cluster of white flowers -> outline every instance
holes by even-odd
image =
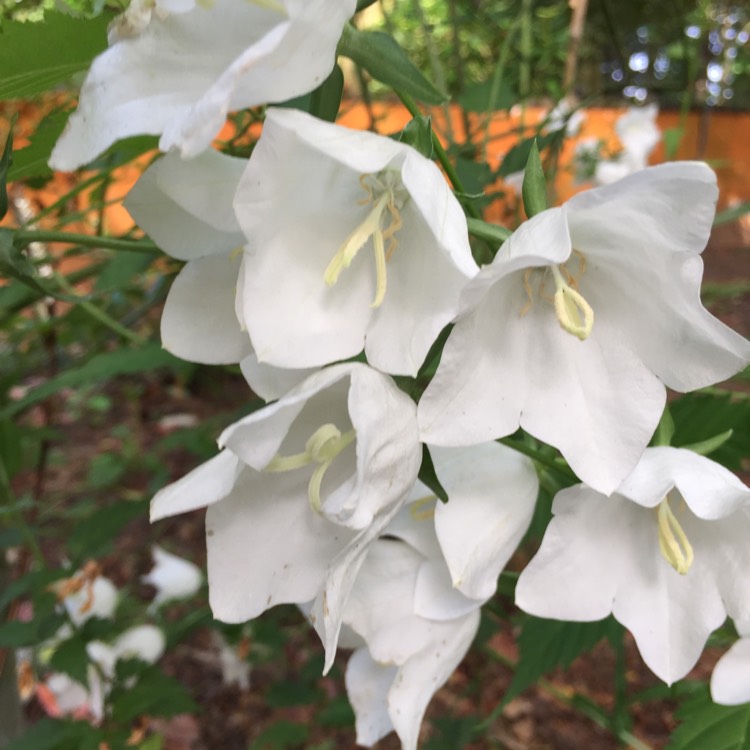
[[[544,617],[591,621],[612,614],[634,633],[643,657],[656,674],[671,683],[693,667],[710,632],[729,617],[750,621],[750,491],[726,470],[704,457],[670,447],[646,449],[665,407],[666,386],[684,393],[734,375],[750,361],[750,344],[706,312],[699,299],[703,250],[713,221],[717,190],[714,173],[701,162],[675,163],[645,169],[528,219],[481,270],[472,257],[464,212],[435,164],[407,145],[370,133],[353,131],[292,109],[270,108],[249,161],[221,154],[209,145],[230,110],[281,100],[312,89],[331,71],[341,27],[354,12],[354,0],[217,0],[212,4],[155,0],[134,4],[113,31],[110,49],[95,61],[82,90],[80,107],[54,152],[54,167],[77,168],[118,138],[141,132],[160,134],[164,156],[146,171],[125,202],[136,221],[171,255],[187,262],[171,288],[162,319],[163,346],[184,359],[205,363],[239,363],[249,385],[270,404],[224,430],[217,456],[155,495],[152,520],[205,507],[211,609],[221,621],[243,622],[282,602],[301,606],[324,642],[328,670],[340,644],[355,648],[345,675],[361,743],[370,745],[394,728],[406,750],[416,748],[422,715],[431,697],[463,658],[478,627],[480,606],[495,593],[497,578],[529,526],[539,486],[532,461],[494,441],[519,430],[557,448],[584,483],[559,492],[541,549],[518,580],[517,606]],[[392,376],[417,376],[439,334],[453,324],[434,376],[416,404]],[[426,445],[449,501],[444,504],[417,479]],[[718,676],[716,694],[732,692]]]

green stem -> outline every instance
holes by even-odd
[[[551,457],[532,447],[508,438],[501,438],[496,441],[506,446],[531,458],[538,463],[552,470],[569,479],[573,479],[577,481],[574,474],[568,467],[561,464]]]
[[[127,340],[137,345],[142,346],[147,343],[146,339],[126,328],[105,312],[84,298],[76,294],[75,290],[64,276],[56,272],[52,275],[57,284],[66,294],[69,301],[80,307],[91,316],[110,329]]]
[[[128,240],[119,238],[107,237],[50,230],[28,230],[22,229],[15,232],[15,240],[25,246],[33,242],[59,242],[90,247],[106,248],[114,250],[152,253],[159,252],[158,246],[150,240]]]
[[[88,188],[105,179],[105,174],[101,173],[97,173],[91,177],[75,186],[74,188],[48,207],[44,208],[31,219],[31,222],[35,224],[45,217],[64,207],[71,199]]]
[[[512,235],[512,230],[502,226],[488,223],[480,219],[470,218],[467,221],[469,233],[476,237],[501,245]]]
[[[459,194],[468,195],[468,194],[446,152],[433,130],[432,135],[433,148],[438,159],[454,188]],[[421,112],[412,98],[408,95],[396,90],[396,94],[413,117],[417,117],[421,116]],[[481,214],[472,204],[466,203],[465,207],[470,216],[474,218],[481,219]]]
[[[617,729],[613,727],[612,722],[603,709],[592,700],[579,694],[570,695],[541,677],[537,682],[538,689],[546,693],[565,705],[578,711],[599,726],[613,733],[632,750],[654,750],[650,746],[628,731],[623,729]],[[491,649],[487,649],[487,653],[494,659],[510,669],[515,670],[517,666],[516,662]]]
[[[18,507],[17,499],[13,491],[7,471],[4,459],[0,454],[0,484],[5,501],[12,514],[16,519],[18,526],[22,533],[35,560],[41,568],[46,568],[46,562],[40,546],[35,537],[22,512]]]

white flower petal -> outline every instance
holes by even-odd
[[[396,666],[379,664],[373,660],[366,648],[360,648],[353,653],[348,662],[345,676],[348,699],[355,713],[357,744],[370,747],[394,729],[388,711],[388,692],[398,671]]]
[[[174,280],[166,301],[161,322],[161,335],[164,348],[182,359],[205,364],[231,364],[239,362],[252,351],[248,333],[242,330],[234,309],[234,294],[240,262],[225,255],[202,257],[188,262]]]
[[[237,3],[232,0],[217,0],[209,6],[200,3],[187,12],[170,15],[152,14],[150,23],[132,37],[119,40],[94,61],[82,89],[79,107],[55,148],[50,163],[57,170],[69,170],[81,166],[121,138],[142,133],[161,134],[160,149],[179,148],[184,156],[195,156],[207,148],[225,120],[228,111],[291,98],[316,88],[325,78],[335,63],[335,50],[343,25],[355,10],[354,0],[280,0],[281,12],[253,2]]]
[[[428,646],[407,661],[400,669],[388,696],[389,713],[395,729],[401,741],[403,750],[416,750],[421,722],[428,704],[434,694],[448,679],[466,654],[476,634],[480,619],[479,609],[465,616],[450,622],[435,624],[433,637]]]
[[[140,578],[143,582],[153,585],[157,590],[156,595],[152,604],[155,608],[167,601],[192,597],[201,588],[203,577],[201,570],[193,563],[176,555],[167,552],[157,545],[153,545],[152,550],[154,565],[148,574]]]
[[[414,590],[414,613],[420,617],[440,622],[457,619],[479,608],[484,600],[471,599],[452,586],[450,574],[443,559],[424,561],[419,569]]]
[[[240,369],[246,381],[256,395],[268,402],[278,399],[285,395],[316,370],[312,368],[300,369],[288,369],[275,367],[259,362],[256,353],[252,352],[240,361]]]
[[[655,507],[675,485],[690,508],[700,519],[713,520],[726,517],[743,507],[750,507],[750,490],[731,472],[716,462],[685,449],[664,446],[647,449],[638,465],[617,490],[621,494],[646,507]]]
[[[206,516],[206,529],[208,560],[209,600],[214,616],[225,622],[242,622],[255,617],[275,604],[305,602],[315,598],[330,562],[355,535],[350,531],[332,524],[312,511],[307,500],[307,484],[300,471],[269,474],[245,470],[231,493],[222,502],[211,506]]]
[[[723,705],[739,705],[750,702],[750,638],[740,638],[722,657],[715,666],[711,678],[710,686],[713,702]]]
[[[230,451],[225,450],[195,469],[184,477],[159,491],[152,500],[150,518],[152,522],[171,516],[197,509],[217,502],[227,496],[234,487],[241,469],[241,464],[236,456]]]
[[[80,590],[70,594],[64,598],[63,604],[70,618],[75,625],[80,626],[93,616],[104,619],[111,619],[116,609],[118,600],[118,590],[111,580],[102,576],[97,576],[90,585],[86,584]]]
[[[170,256],[183,260],[191,260],[207,255],[224,254],[244,245],[245,240],[234,214],[232,202],[247,160],[226,155],[210,149],[194,159],[185,161],[175,152],[169,153],[148,168],[125,198],[123,204],[136,222]]]
[[[750,362],[750,343],[709,314],[700,303],[701,260],[698,255],[706,245],[713,220],[717,193],[715,174],[701,162],[676,162],[646,169],[614,184],[577,195],[565,205],[574,246],[587,256],[590,270],[584,277],[587,286],[584,294],[596,310],[597,292],[603,306],[617,318],[619,337],[624,338],[648,367],[668,386],[678,391],[689,391],[726,379]]]
[[[495,442],[490,442],[466,448],[455,449],[434,447],[430,449],[438,478],[449,497],[448,504],[438,503],[435,508],[435,529],[455,587],[469,598],[486,599],[494,594],[498,576],[528,528],[533,514],[538,490],[538,479],[532,462],[520,454]]]
[[[162,630],[156,626],[145,624],[128,629],[118,637],[113,645],[113,650],[117,660],[135,658],[150,664],[154,663],[160,659],[166,649],[166,639]]]
[[[437,168],[411,148],[381,136],[332,125],[293,110],[270,110],[234,203],[237,215],[248,242],[238,303],[260,361],[287,368],[315,367],[357,355],[364,347],[371,365],[394,374],[415,374],[437,334],[456,314],[460,288],[477,269],[471,256],[464,215]],[[386,209],[377,221],[382,230],[399,219],[401,226],[394,236],[393,258],[386,263],[386,292],[381,306],[372,308],[377,288],[372,236],[368,238],[351,263],[330,287],[325,280],[326,270],[344,243],[375,209],[359,179],[381,173],[387,169],[398,193],[400,208]],[[278,291],[283,279],[283,295]]]

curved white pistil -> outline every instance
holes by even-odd
[[[594,312],[584,297],[565,280],[558,266],[552,264],[550,268],[554,279],[556,290],[554,296],[554,306],[558,320],[562,328],[583,341],[589,336],[593,328]]]
[[[658,534],[660,551],[665,560],[681,575],[685,575],[693,564],[694,555],[692,547],[685,533],[671,509],[666,496],[658,506]]]
[[[308,486],[308,497],[311,508],[315,511],[320,512],[322,501],[320,493],[323,476],[332,462],[355,438],[354,428],[343,434],[336,426],[330,423],[326,423],[317,429],[306,442],[305,451],[289,456],[276,455],[265,467],[263,471],[274,472],[285,472],[302,468],[314,463],[318,464],[314,470]]]

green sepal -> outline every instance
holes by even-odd
[[[413,63],[398,43],[388,33],[373,31],[361,31],[348,24],[344,29],[338,48],[338,54],[348,57],[365,70],[375,79],[402,93],[428,104],[438,105],[444,103],[448,97],[427,80]]]
[[[12,164],[13,160],[12,154],[13,150],[13,129],[17,115],[14,114],[11,120],[10,126],[2,155],[0,158],[0,221],[4,218],[8,210],[9,204],[7,190],[8,173]]]
[[[421,154],[427,158],[432,160],[434,152],[433,141],[433,136],[431,124],[431,117],[422,115],[414,118],[408,123],[399,135],[398,140],[416,149]]]
[[[430,489],[442,503],[447,503],[449,498],[447,493],[438,479],[432,459],[426,444],[423,444],[422,461],[419,472],[418,479]]]
[[[546,183],[538,148],[537,142],[533,141],[526,164],[522,188],[523,203],[526,215],[530,218],[547,209],[547,194]]]
[[[334,122],[338,113],[343,93],[344,83],[343,71],[336,64],[328,77],[311,95],[309,113],[323,121]]]

